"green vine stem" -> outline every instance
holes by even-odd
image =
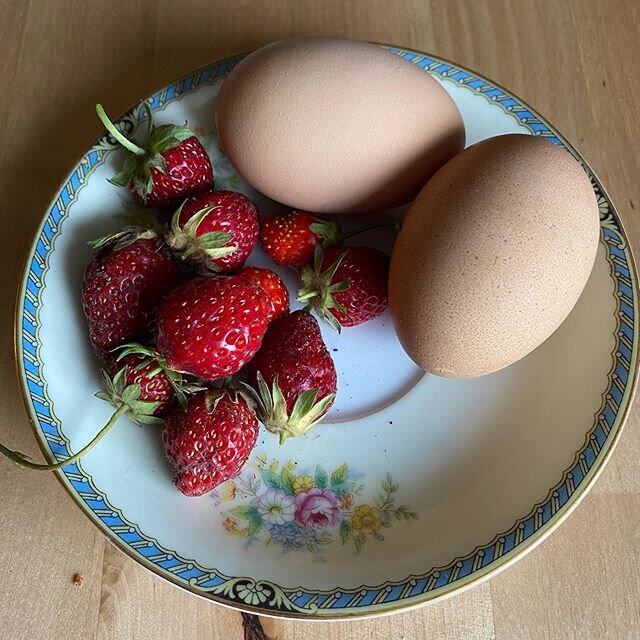
[[[132,153],[139,156],[143,156],[146,154],[145,150],[128,139],[116,128],[109,118],[101,105],[97,104],[95,108],[99,118],[105,127],[114,138],[126,149]]]
[[[108,432],[113,427],[120,417],[128,411],[129,407],[126,403],[122,403],[117,409],[106,424],[86,446],[76,453],[65,459],[53,464],[40,464],[32,462],[23,454],[12,450],[0,444],[0,452],[13,461],[20,465],[34,470],[43,471],[47,471],[59,469],[75,462],[93,448]]]

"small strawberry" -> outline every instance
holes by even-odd
[[[96,105],[96,111],[105,128],[129,153],[122,171],[109,180],[115,185],[128,188],[136,200],[147,206],[156,207],[175,205],[187,196],[209,189],[213,187],[213,170],[211,162],[204,148],[194,133],[187,126],[166,125],[154,126],[153,115],[149,106],[145,101],[144,106],[148,121],[148,130],[147,139],[143,146],[136,144],[123,135],[109,119],[101,105]]]
[[[369,247],[330,247],[323,253],[319,247],[316,253],[313,267],[307,265],[301,272],[302,287],[298,293],[297,301],[305,301],[329,324],[338,331],[343,327],[351,327],[365,322],[381,315],[386,309],[388,302],[388,285],[389,257],[381,252]]]
[[[115,407],[115,411],[107,423],[88,444],[79,451],[65,459],[52,464],[41,464],[30,461],[26,455],[9,449],[0,443],[0,452],[22,466],[41,471],[60,469],[77,461],[93,448],[111,429],[122,416],[126,415],[137,424],[163,424],[162,417],[169,411],[175,400],[174,390],[172,384],[157,363],[152,360],[134,355],[128,355],[115,364],[116,372],[112,379],[106,372],[102,371],[104,390],[94,394],[99,398],[109,402]]]
[[[164,417],[172,407],[176,397],[173,385],[166,372],[155,359],[131,353],[119,359],[116,365],[119,371],[125,371],[124,382],[125,386],[139,384],[140,388],[139,400],[158,403],[153,415],[157,417]],[[111,401],[100,392],[99,397]]]
[[[310,213],[299,211],[293,211],[287,214],[273,216],[265,219],[262,223],[259,237],[261,246],[267,255],[278,265],[300,268],[312,260],[316,246],[323,242],[334,244],[340,235],[340,230],[337,224],[320,218]]]
[[[82,285],[82,303],[88,326],[90,340],[96,355],[109,364],[113,359],[112,350],[128,341],[143,339],[147,336],[157,308],[161,301],[179,282],[179,269],[175,261],[160,250],[161,244],[155,233],[150,230],[138,233],[126,230],[90,243],[99,251],[87,268]]]
[[[119,348],[119,355],[114,368],[116,372],[123,364],[127,365],[126,384],[133,384],[138,383],[142,385],[142,394],[145,400],[153,400],[163,403],[155,415],[164,416],[173,405],[176,398],[184,408],[187,402],[187,393],[194,393],[205,388],[200,382],[185,379],[180,372],[174,371],[157,351],[138,343],[128,343]]]
[[[241,267],[255,246],[259,231],[258,213],[254,204],[241,193],[229,191],[210,191],[186,199],[173,216],[170,227],[165,235],[165,239],[170,248],[183,259],[194,265],[201,274],[214,273],[226,273],[234,271]]]
[[[289,311],[289,292],[281,278],[274,272],[268,269],[248,266],[242,269],[238,272],[238,276],[247,279],[263,289],[269,297],[272,307],[268,319],[269,324]]]
[[[321,419],[333,403],[337,389],[337,378],[335,366],[323,340],[318,323],[312,316],[303,311],[297,311],[279,318],[272,324],[263,341],[263,345],[249,367],[249,387],[258,405],[259,416],[268,430],[279,435],[281,444],[287,437],[301,436]]]
[[[262,289],[245,279],[237,276],[212,276],[193,279],[175,289],[166,299],[158,311],[156,347],[171,369],[193,375],[203,380],[218,380],[234,374],[250,360],[259,348],[267,327],[271,304],[267,295]]]
[[[255,445],[259,429],[258,421],[242,393],[233,390],[213,389],[200,392],[190,397],[185,408],[177,407],[168,417],[163,434],[166,456],[176,468],[175,485],[185,496],[199,496],[212,491],[215,487],[239,474]]]

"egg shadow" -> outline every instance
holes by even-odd
[[[468,416],[457,415],[460,434],[438,435],[445,444],[463,435],[464,441],[456,444],[444,454],[446,463],[426,472],[423,481],[410,488],[406,498],[420,505],[425,524],[430,517],[451,518],[450,523],[438,526],[453,528],[462,521],[468,523],[468,533],[456,532],[460,554],[465,554],[479,544],[488,543],[496,532],[505,530],[521,517],[537,502],[545,499],[550,489],[561,481],[563,472],[572,462],[591,427],[607,384],[607,372],[614,359],[609,354],[614,345],[615,307],[612,282],[602,254],[601,246],[597,265],[580,299],[567,319],[547,341],[523,359],[498,373],[470,380],[447,380],[433,376],[429,379],[432,398],[441,395],[440,402],[482,397],[484,393],[491,394],[493,401]],[[476,538],[477,528],[486,525],[493,528],[484,540]],[[431,543],[426,535],[423,541],[426,554]],[[426,428],[441,430],[440,426],[434,423]],[[460,421],[468,421],[473,428],[467,428]],[[611,360],[605,369],[604,364],[607,357]],[[583,416],[576,420],[576,412]]]

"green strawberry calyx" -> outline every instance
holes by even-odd
[[[257,389],[247,384],[243,383],[245,387],[255,402],[257,408],[258,416],[268,430],[279,436],[280,444],[284,443],[288,437],[298,437],[303,435],[322,418],[333,402],[336,394],[331,393],[317,401],[318,389],[303,391],[297,398],[290,415],[287,410],[287,403],[275,376],[270,389],[261,372],[257,372]]]
[[[185,140],[196,135],[188,126],[181,126],[170,124],[155,126],[152,111],[148,103],[144,101],[143,106],[147,116],[148,126],[146,142],[142,146],[132,141],[123,134],[108,117],[102,105],[96,104],[96,113],[107,130],[113,137],[128,153],[122,170],[109,180],[113,185],[125,187],[132,183],[133,187],[145,204],[153,188],[152,168],[165,174],[166,167],[163,153],[179,145]]]
[[[322,218],[317,217],[315,222],[309,225],[309,230],[321,238],[323,246],[327,247],[339,244],[342,238],[342,234],[340,226],[335,222],[331,222]]]
[[[140,400],[141,388],[140,384],[126,385],[126,367],[122,367],[112,379],[106,371],[102,370],[103,384],[104,390],[96,393],[96,397],[111,403],[118,411],[123,405],[130,419],[137,424],[162,424],[163,420],[153,415],[160,406],[160,402]],[[146,366],[150,363],[144,360],[141,365]]]
[[[300,272],[300,277],[302,285],[297,294],[297,301],[307,303],[306,311],[313,310],[328,324],[338,332],[342,330],[338,320],[332,312],[332,309],[337,309],[347,315],[345,307],[335,299],[334,293],[349,290],[350,284],[347,280],[334,283],[332,281],[346,254],[346,250],[333,264],[322,272],[322,264],[324,256],[322,247],[316,246],[314,256],[313,265],[305,265]]]
[[[120,230],[90,241],[86,244],[95,249],[100,249],[112,244],[115,251],[122,249],[140,239],[153,239],[158,238],[158,234],[153,228],[143,228],[136,226],[126,226]]]
[[[252,395],[242,390],[234,388],[229,388],[228,386],[207,389],[205,400],[206,409],[209,414],[214,413],[220,401],[223,397],[228,397],[232,403],[236,404],[241,400],[243,400],[251,410],[255,412],[255,402]]]
[[[168,230],[165,235],[165,241],[172,250],[184,260],[194,264],[203,274],[220,272],[220,268],[216,265],[215,260],[229,255],[235,252],[239,248],[234,244],[229,244],[233,239],[233,235],[227,232],[215,231],[205,233],[198,235],[198,229],[209,213],[218,209],[218,206],[205,207],[197,212],[181,226],[180,218],[186,199],[173,215]]]

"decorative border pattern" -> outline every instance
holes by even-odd
[[[469,585],[514,559],[554,525],[574,506],[604,462],[618,434],[627,412],[636,380],[638,340],[637,286],[632,257],[616,214],[600,184],[585,163],[600,205],[602,235],[616,288],[616,321],[614,362],[600,408],[581,448],[559,482],[531,512],[489,543],[441,567],[394,582],[351,589],[320,591],[301,587],[285,588],[266,581],[245,577],[231,577],[179,556],[142,531],[108,500],[78,463],[65,467],[59,476],[71,494],[93,520],[127,553],[158,574],[194,592],[222,603],[262,613],[292,617],[334,618],[400,609],[425,602]],[[43,377],[39,335],[42,298],[50,256],[68,211],[93,170],[105,160],[106,153],[116,147],[109,136],[104,136],[88,151],[65,181],[50,206],[37,232],[26,265],[16,313],[16,350],[26,404],[40,443],[50,459],[69,455],[68,440],[62,431]],[[515,117],[534,135],[543,136],[566,148],[582,162],[576,152],[542,119],[514,96],[475,74],[434,57],[390,47],[392,52],[412,62],[429,73],[468,89],[497,104]],[[210,84],[225,76],[242,57],[237,57],[199,71],[169,86],[152,97],[152,109],[158,110],[201,85]],[[122,119],[131,129],[143,114],[134,110]]]

